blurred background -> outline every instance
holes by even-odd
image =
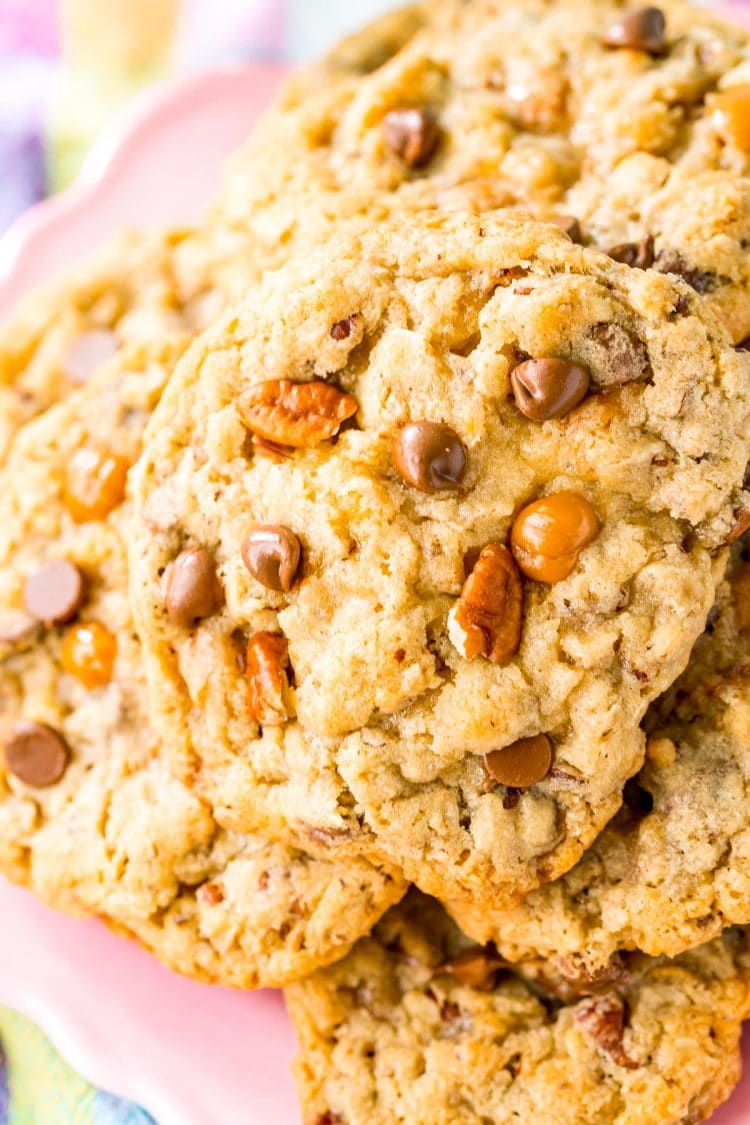
[[[50,191],[59,189],[74,177],[98,133],[153,83],[202,69],[254,60],[299,62],[322,51],[329,43],[379,12],[399,5],[396,0],[249,0],[0,0],[0,231],[24,209]]]

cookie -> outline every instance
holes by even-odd
[[[207,798],[227,829],[272,831],[315,853],[385,858],[429,893],[506,904],[570,867],[619,806],[624,782],[641,766],[645,742],[639,724],[649,702],[675,680],[705,622],[722,569],[713,545],[737,532],[731,490],[745,468],[746,361],[684,284],[656,273],[634,270],[574,245],[560,230],[507,217],[422,214],[405,223],[355,226],[277,273],[188,351],[155,414],[133,482],[137,509],[131,542],[131,588],[137,623],[148,656],[154,720],[180,762],[181,776]]]
[[[505,954],[513,960],[533,956],[556,958],[561,973],[595,974],[618,959],[620,950],[634,949],[671,956],[716,936],[727,926],[750,921],[750,887],[747,856],[750,845],[750,798],[746,787],[750,754],[750,568],[747,545],[742,539],[734,546],[732,564],[709,619],[709,629],[697,644],[686,672],[665,697],[652,707],[645,724],[648,735],[646,765],[628,789],[623,809],[574,868],[561,880],[533,894],[510,914],[459,908],[457,918],[473,936],[485,941],[494,936]]]
[[[496,0],[439,0],[400,16],[391,16],[390,37],[367,29],[328,60],[295,80],[247,146],[230,163],[215,216],[217,225],[249,232],[254,246],[271,264],[285,261],[294,242],[323,238],[342,216],[400,214],[426,206],[521,209],[565,223],[575,237],[628,263],[679,275],[723,317],[737,344],[750,336],[750,134],[745,125],[750,104],[750,35],[701,9],[671,0],[640,15],[615,0],[530,0],[515,6]]]
[[[238,237],[227,240],[188,230],[122,234],[112,239],[83,264],[28,297],[0,328],[0,464],[5,457],[17,427],[82,386],[124,347],[178,339],[207,327],[231,296],[243,295],[245,278],[256,276],[252,256],[243,251]]]
[[[127,470],[139,453],[144,426],[190,336],[126,347],[91,382],[22,428],[2,473],[0,568],[0,871],[60,909],[102,917],[112,927],[135,937],[167,964],[192,977],[237,986],[278,985],[342,955],[404,891],[403,883],[388,871],[360,861],[326,863],[260,837],[227,833],[218,826],[210,807],[170,774],[160,742],[151,728],[141,650],[131,618],[125,545],[130,535],[130,505],[126,498]]]
[[[286,990],[287,1005],[301,1045],[294,1067],[306,1125],[378,1125],[400,1121],[415,1125],[476,1125],[480,1122],[537,1122],[541,1125],[673,1125],[703,1121],[730,1092],[740,1074],[739,1040],[742,1020],[750,1010],[748,935],[735,930],[674,961],[631,956],[618,979],[603,982],[587,996],[561,988],[542,963],[509,972],[492,950],[471,945],[435,903],[415,895],[396,908],[343,961]]]

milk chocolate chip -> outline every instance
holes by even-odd
[[[560,228],[575,243],[580,245],[583,244],[583,232],[580,223],[576,216],[568,215],[553,216],[549,221]]]
[[[394,110],[387,114],[383,121],[383,135],[386,146],[410,168],[419,168],[428,163],[437,145],[439,138],[439,130],[435,116],[430,110],[417,108],[404,108]]]
[[[448,425],[426,421],[418,421],[405,425],[394,440],[391,454],[393,466],[400,477],[408,484],[421,491],[431,493],[459,488],[465,474],[467,462],[466,450],[456,432]]]
[[[165,603],[169,616],[174,623],[181,627],[190,628],[199,620],[212,616],[224,605],[224,593],[217,574],[214,560],[210,552],[204,547],[191,547],[182,552],[174,562],[168,578]]]
[[[17,722],[5,746],[5,758],[8,771],[24,783],[35,788],[44,788],[54,785],[62,778],[68,765],[70,754],[69,748],[61,735],[50,727],[36,722]]]
[[[27,578],[24,588],[24,602],[27,610],[35,618],[48,626],[63,624],[71,620],[81,605],[84,595],[84,582],[82,574],[76,565],[69,560],[61,559],[47,564]]]
[[[604,44],[610,47],[637,50],[656,56],[663,54],[666,46],[666,21],[663,13],[658,7],[644,7],[623,12],[621,16],[610,25],[603,37]]]
[[[530,359],[516,367],[511,374],[511,384],[517,406],[524,415],[533,421],[541,422],[565,416],[583,400],[591,383],[588,370],[582,365],[558,358]]]
[[[299,565],[301,552],[300,543],[296,535],[286,527],[279,525],[265,525],[256,527],[247,537],[242,547],[242,558],[249,572],[265,587],[272,590],[284,592],[291,590]]]
[[[647,236],[638,242],[628,242],[615,245],[606,250],[607,255],[613,260],[631,267],[644,270],[654,265],[654,241],[651,236]]]

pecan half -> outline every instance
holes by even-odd
[[[519,571],[509,550],[504,545],[493,543],[484,548],[464,584],[460,598],[449,614],[448,630],[451,641],[460,653],[468,660],[482,654],[492,663],[503,664],[510,660],[517,651],[520,643],[522,618],[522,585]]]
[[[271,380],[252,385],[239,396],[237,407],[242,422],[252,433],[265,442],[300,449],[310,449],[337,434],[343,422],[354,415],[358,409],[356,399],[324,381],[297,383],[286,380]]]
[[[286,638],[278,634],[264,631],[253,633],[248,642],[246,660],[246,674],[248,686],[248,707],[260,726],[283,725],[292,714],[289,702],[289,685],[286,670],[289,666],[288,645]]]
[[[596,1042],[598,1048],[610,1056],[617,1065],[626,1069],[637,1069],[640,1065],[627,1054],[623,1046],[623,1039],[626,1017],[624,1003],[614,995],[609,995],[593,999],[578,1008],[577,1019]]]

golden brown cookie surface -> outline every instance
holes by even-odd
[[[536,1120],[542,1125],[669,1125],[704,1120],[729,1094],[739,1075],[739,1033],[748,1008],[747,933],[734,931],[673,962],[634,956],[615,978],[581,994],[558,981],[543,962],[509,973],[493,950],[471,945],[435,903],[412,894],[341,962],[286,990],[286,1000],[301,1046],[294,1068],[306,1125],[391,1125],[472,1125]]]
[[[281,271],[188,352],[155,417],[137,474],[132,596],[150,662],[156,722],[226,826],[243,831],[271,826],[302,847],[387,858],[424,888],[447,897],[469,893],[504,904],[569,866],[618,807],[623,783],[643,760],[639,722],[648,702],[679,674],[709,610],[718,576],[708,544],[729,536],[736,522],[731,494],[744,469],[745,360],[684,286],[574,246],[560,231],[503,217],[427,216],[371,230],[355,226],[330,245]],[[514,392],[512,372],[532,359],[539,363],[532,389],[553,416],[542,422]],[[544,363],[564,360],[577,392],[561,411],[559,367],[550,383]]]

